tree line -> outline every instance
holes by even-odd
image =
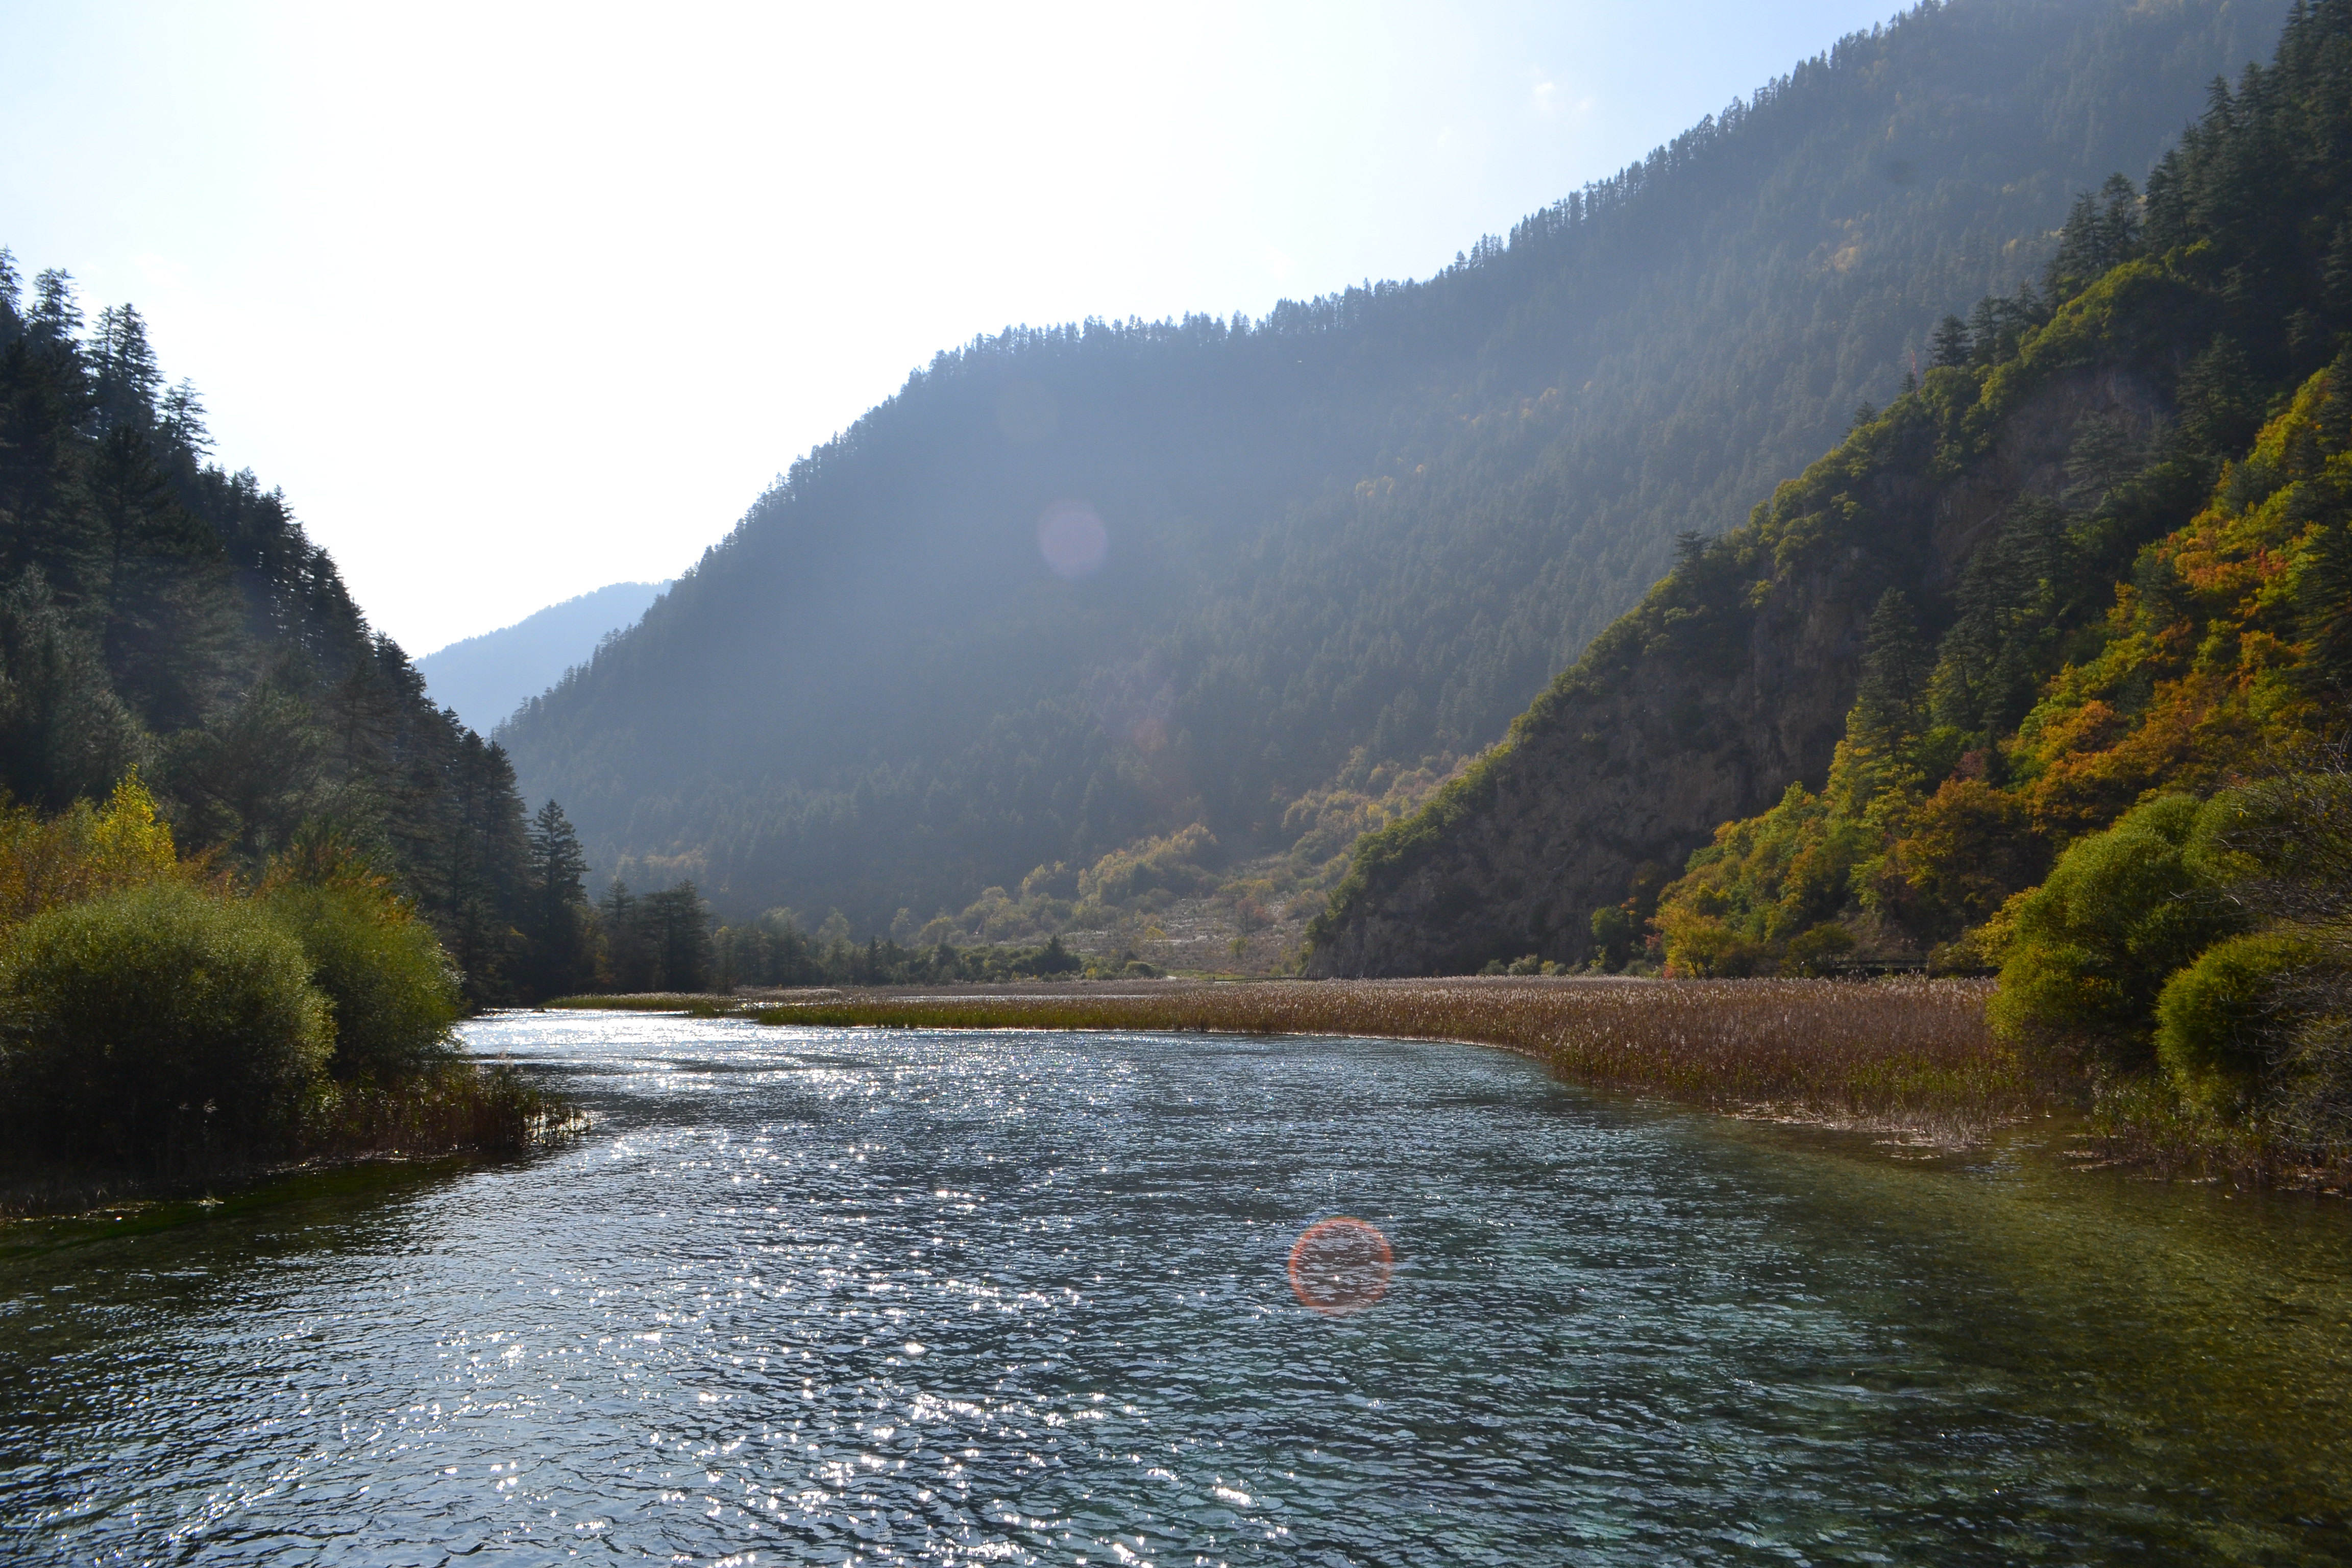
[[[137,310],[123,303],[87,320],[69,274],[51,268],[25,280],[11,252],[0,248],[0,787],[8,800],[51,815],[108,795],[127,776],[142,780],[183,850],[252,881],[307,834],[330,833],[382,868],[429,924],[458,969],[466,1005],[478,1006],[543,994],[551,978],[572,972],[568,942],[578,916],[552,914],[545,856],[535,860],[513,766],[505,751],[435,707],[404,652],[368,624],[327,553],[310,540],[282,493],[213,462],[201,397],[187,381],[167,384]],[[551,802],[540,820],[562,823]]]

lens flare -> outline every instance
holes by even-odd
[[[1370,1223],[1344,1215],[1318,1221],[1300,1234],[1288,1257],[1288,1278],[1295,1294],[1303,1305],[1326,1317],[1345,1316],[1377,1303],[1387,1293],[1394,1260],[1385,1235]]]
[[[1048,566],[1064,579],[1076,580],[1095,574],[1107,561],[1108,543],[1106,525],[1092,508],[1078,501],[1063,501],[1047,510],[1037,527],[1038,546]]]

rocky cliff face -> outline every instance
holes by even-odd
[[[2042,352],[1990,374],[1943,369],[1757,509],[1748,525],[1706,546],[1689,545],[1675,572],[1592,646],[1515,725],[1507,740],[1423,813],[1361,845],[1355,868],[1311,932],[1310,973],[1336,976],[1472,972],[1493,958],[1585,959],[1594,909],[1625,900],[1637,877],[1675,873],[1721,823],[1764,810],[1793,782],[1820,787],[1855,694],[1866,622],[1885,590],[1900,586],[1937,620],[1968,560],[2022,497],[2063,492],[2069,452],[2090,420],[2145,441],[2164,421],[2179,349],[2153,342],[2128,354],[2104,351],[2099,322],[2052,332]],[[2136,316],[2164,302],[2138,300]]]

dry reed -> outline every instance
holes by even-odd
[[[303,1152],[311,1155],[344,1158],[392,1154],[414,1157],[464,1152],[489,1155],[519,1155],[554,1146],[576,1135],[586,1125],[583,1114],[565,1099],[533,1085],[512,1068],[457,1060],[388,1089],[367,1084],[342,1085],[314,1107],[303,1128]]]
[[[1664,981],[1448,979],[1444,980],[1276,982],[1118,993],[971,996],[899,995],[761,1005],[752,1015],[772,1025],[936,1028],[1019,1028],[1311,1034],[1453,1040],[1500,1047],[1538,1058],[1570,1079],[1594,1087],[1655,1094],[1720,1110],[1914,1132],[1962,1142],[2050,1108],[2052,1096],[1984,1025],[1990,981],[1898,979],[1865,983],[1798,980]]]

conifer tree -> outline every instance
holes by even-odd
[[[99,432],[102,433],[124,426],[142,430],[154,422],[156,399],[163,379],[143,321],[132,306],[126,304],[102,310],[84,353],[92,374],[92,398]]]
[[[1924,727],[1927,680],[1934,668],[1934,656],[1920,635],[1917,615],[1907,595],[1889,587],[1876,603],[1868,626],[1863,666],[1850,731],[1881,754],[1892,754]]]
[[[79,334],[84,320],[74,292],[71,274],[64,269],[47,268],[39,273],[35,281],[35,302],[29,324],[37,333],[54,342],[72,344]]]
[[[2339,522],[2322,527],[2308,547],[2294,584],[2301,630],[2305,644],[2305,667],[2313,683],[2344,700],[2352,698],[2352,528]]]
[[[1970,342],[1968,325],[1959,316],[1948,314],[1937,324],[1931,337],[1931,363],[1937,367],[1957,367],[1969,363]]]
[[[540,1000],[582,989],[593,977],[588,971],[588,921],[591,912],[583,884],[588,866],[576,834],[556,800],[549,799],[533,817],[527,834],[530,856],[525,933],[528,942],[530,986]]]

